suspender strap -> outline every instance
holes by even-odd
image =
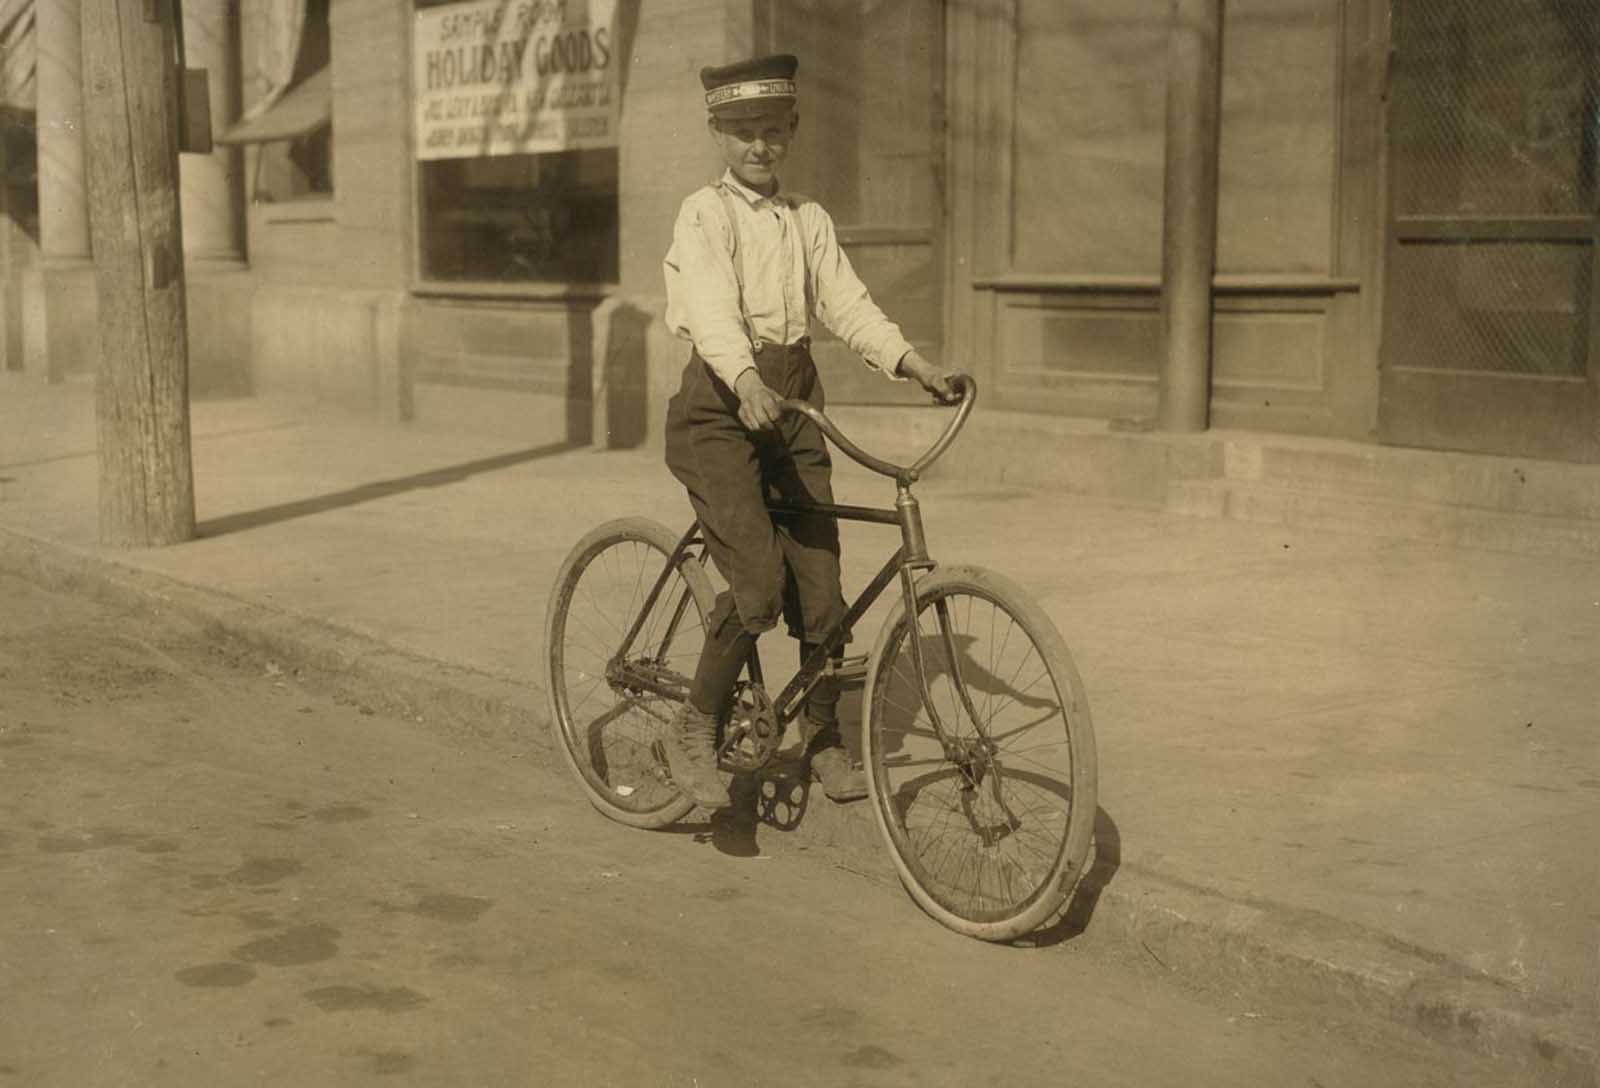
[[[759,352],[764,344],[755,334],[745,306],[741,253],[741,232],[731,197],[725,185],[719,182],[714,188],[720,199],[730,226],[732,241],[732,267],[736,283],[740,318],[748,339],[754,352]]]

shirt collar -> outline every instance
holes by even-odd
[[[730,168],[725,170],[720,183],[743,199],[755,210],[768,205],[790,206],[790,198],[779,188],[772,197],[768,197],[750,188],[740,181]]]

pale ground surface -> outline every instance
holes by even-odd
[[[1067,948],[1025,950],[984,945],[949,934],[918,913],[898,888],[838,869],[825,850],[758,851],[736,826],[650,833],[621,828],[591,812],[568,781],[492,745],[455,747],[417,726],[303,689],[293,678],[226,647],[0,574],[0,903],[0,1083],[43,1088],[192,1085],[597,1085],[1289,1085],[1319,1088],[1524,1083],[1516,1069],[1312,1008],[1248,1008],[1224,993],[1196,992],[1086,940]]]
[[[1037,595],[1073,648],[1094,710],[1100,749],[1100,804],[1120,835],[1122,860],[1247,901],[1314,910],[1420,947],[1600,1017],[1600,669],[1600,563],[1477,551],[1158,514],[1037,492],[934,479],[920,488],[935,558],[994,567]],[[652,452],[604,453],[313,417],[280,401],[197,402],[195,460],[203,540],[119,558],[191,583],[331,621],[425,656],[537,683],[544,602],[562,556],[585,530],[605,519],[643,512],[679,529],[687,506]],[[86,389],[13,386],[0,404],[0,524],[89,548],[95,539],[92,403]],[[846,530],[847,592],[871,574],[895,534],[872,527]],[[882,482],[841,466],[841,502],[889,502]],[[859,649],[869,647],[882,607],[860,629]],[[767,658],[788,665],[792,652],[774,643]]]

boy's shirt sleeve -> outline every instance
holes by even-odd
[[[886,317],[873,300],[840,246],[831,216],[813,200],[802,205],[806,227],[811,288],[816,316],[837,336],[874,368],[897,380],[904,380],[897,370],[900,361],[912,348],[897,325]]]
[[[673,243],[663,263],[667,294],[666,322],[676,335],[691,342],[712,370],[731,390],[739,374],[754,365],[751,348],[739,308],[737,283],[733,268],[732,237],[722,208],[706,198],[711,190],[703,190],[684,201],[674,225]]]

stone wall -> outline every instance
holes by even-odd
[[[255,283],[250,319],[251,379],[255,390],[305,395],[343,409],[393,415],[399,414],[400,315],[411,273],[411,161],[409,147],[408,69],[410,5],[399,0],[341,0],[331,8],[334,196],[252,206],[249,216],[250,263]]]

